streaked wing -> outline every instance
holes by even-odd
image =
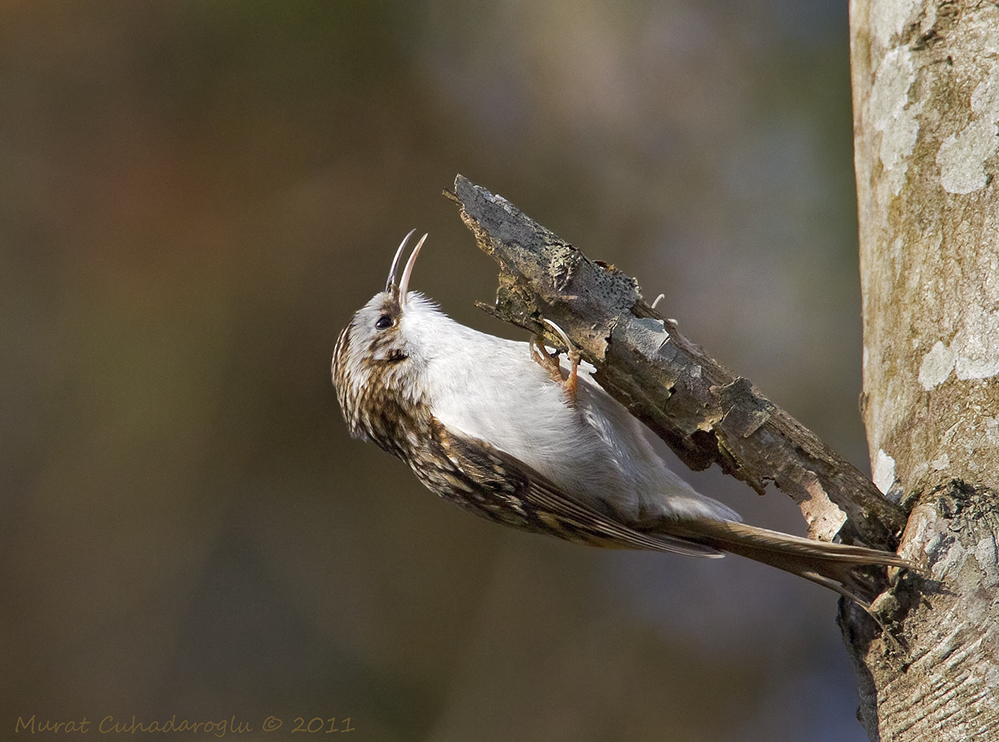
[[[431,489],[441,492],[442,477],[454,480],[445,496],[463,507],[491,520],[534,532],[555,536],[569,541],[607,548],[653,550],[700,556],[721,556],[720,552],[710,546],[663,534],[642,533],[573,498],[531,467],[515,457],[482,441],[445,428],[435,419],[433,435],[450,465],[447,472],[417,472]]]

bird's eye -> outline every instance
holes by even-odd
[[[378,319],[375,324],[376,329],[381,330],[387,329],[393,325],[393,320],[391,316],[387,314],[382,314]]]

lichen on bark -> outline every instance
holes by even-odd
[[[901,654],[879,642],[848,641],[862,680],[861,717],[872,740],[982,740],[999,738],[999,648],[996,551],[999,446],[999,202],[994,175],[999,165],[999,7],[986,3],[855,0],[851,4],[851,42],[864,327],[864,415],[875,481],[896,498],[914,505],[899,553],[927,567],[928,579],[917,600],[899,600],[898,634],[907,650]]]

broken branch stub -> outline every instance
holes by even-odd
[[[455,199],[461,206],[461,218],[474,234],[479,247],[499,263],[500,275],[495,308],[484,307],[499,318],[535,332],[544,332],[554,346],[560,344],[541,323],[542,317],[558,323],[586,360],[597,367],[596,380],[662,439],[695,471],[715,463],[762,494],[769,481],[798,502],[813,537],[831,541],[838,531],[846,543],[857,539],[871,546],[894,548],[906,520],[902,509],[886,500],[874,484],[791,416],[766,398],[748,381],[718,363],[644,302],[636,281],[615,268],[593,261],[505,200],[459,176],[455,180]]]

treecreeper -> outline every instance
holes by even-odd
[[[396,275],[412,232],[399,244],[384,288],[356,312],[337,338],[332,364],[332,379],[351,435],[374,443],[407,463],[426,488],[466,510],[500,524],[598,547],[651,550],[706,557],[737,554],[792,573],[829,588],[870,610],[866,567],[913,567],[895,553],[858,546],[818,541],[748,525],[730,507],[699,493],[666,466],[645,437],[642,424],[592,379],[593,367],[580,362],[569,341],[554,323],[545,322],[565,342],[565,353],[549,350],[539,336],[526,343],[507,340],[471,329],[449,318],[433,302],[408,287],[425,235],[412,251],[397,282]]]

